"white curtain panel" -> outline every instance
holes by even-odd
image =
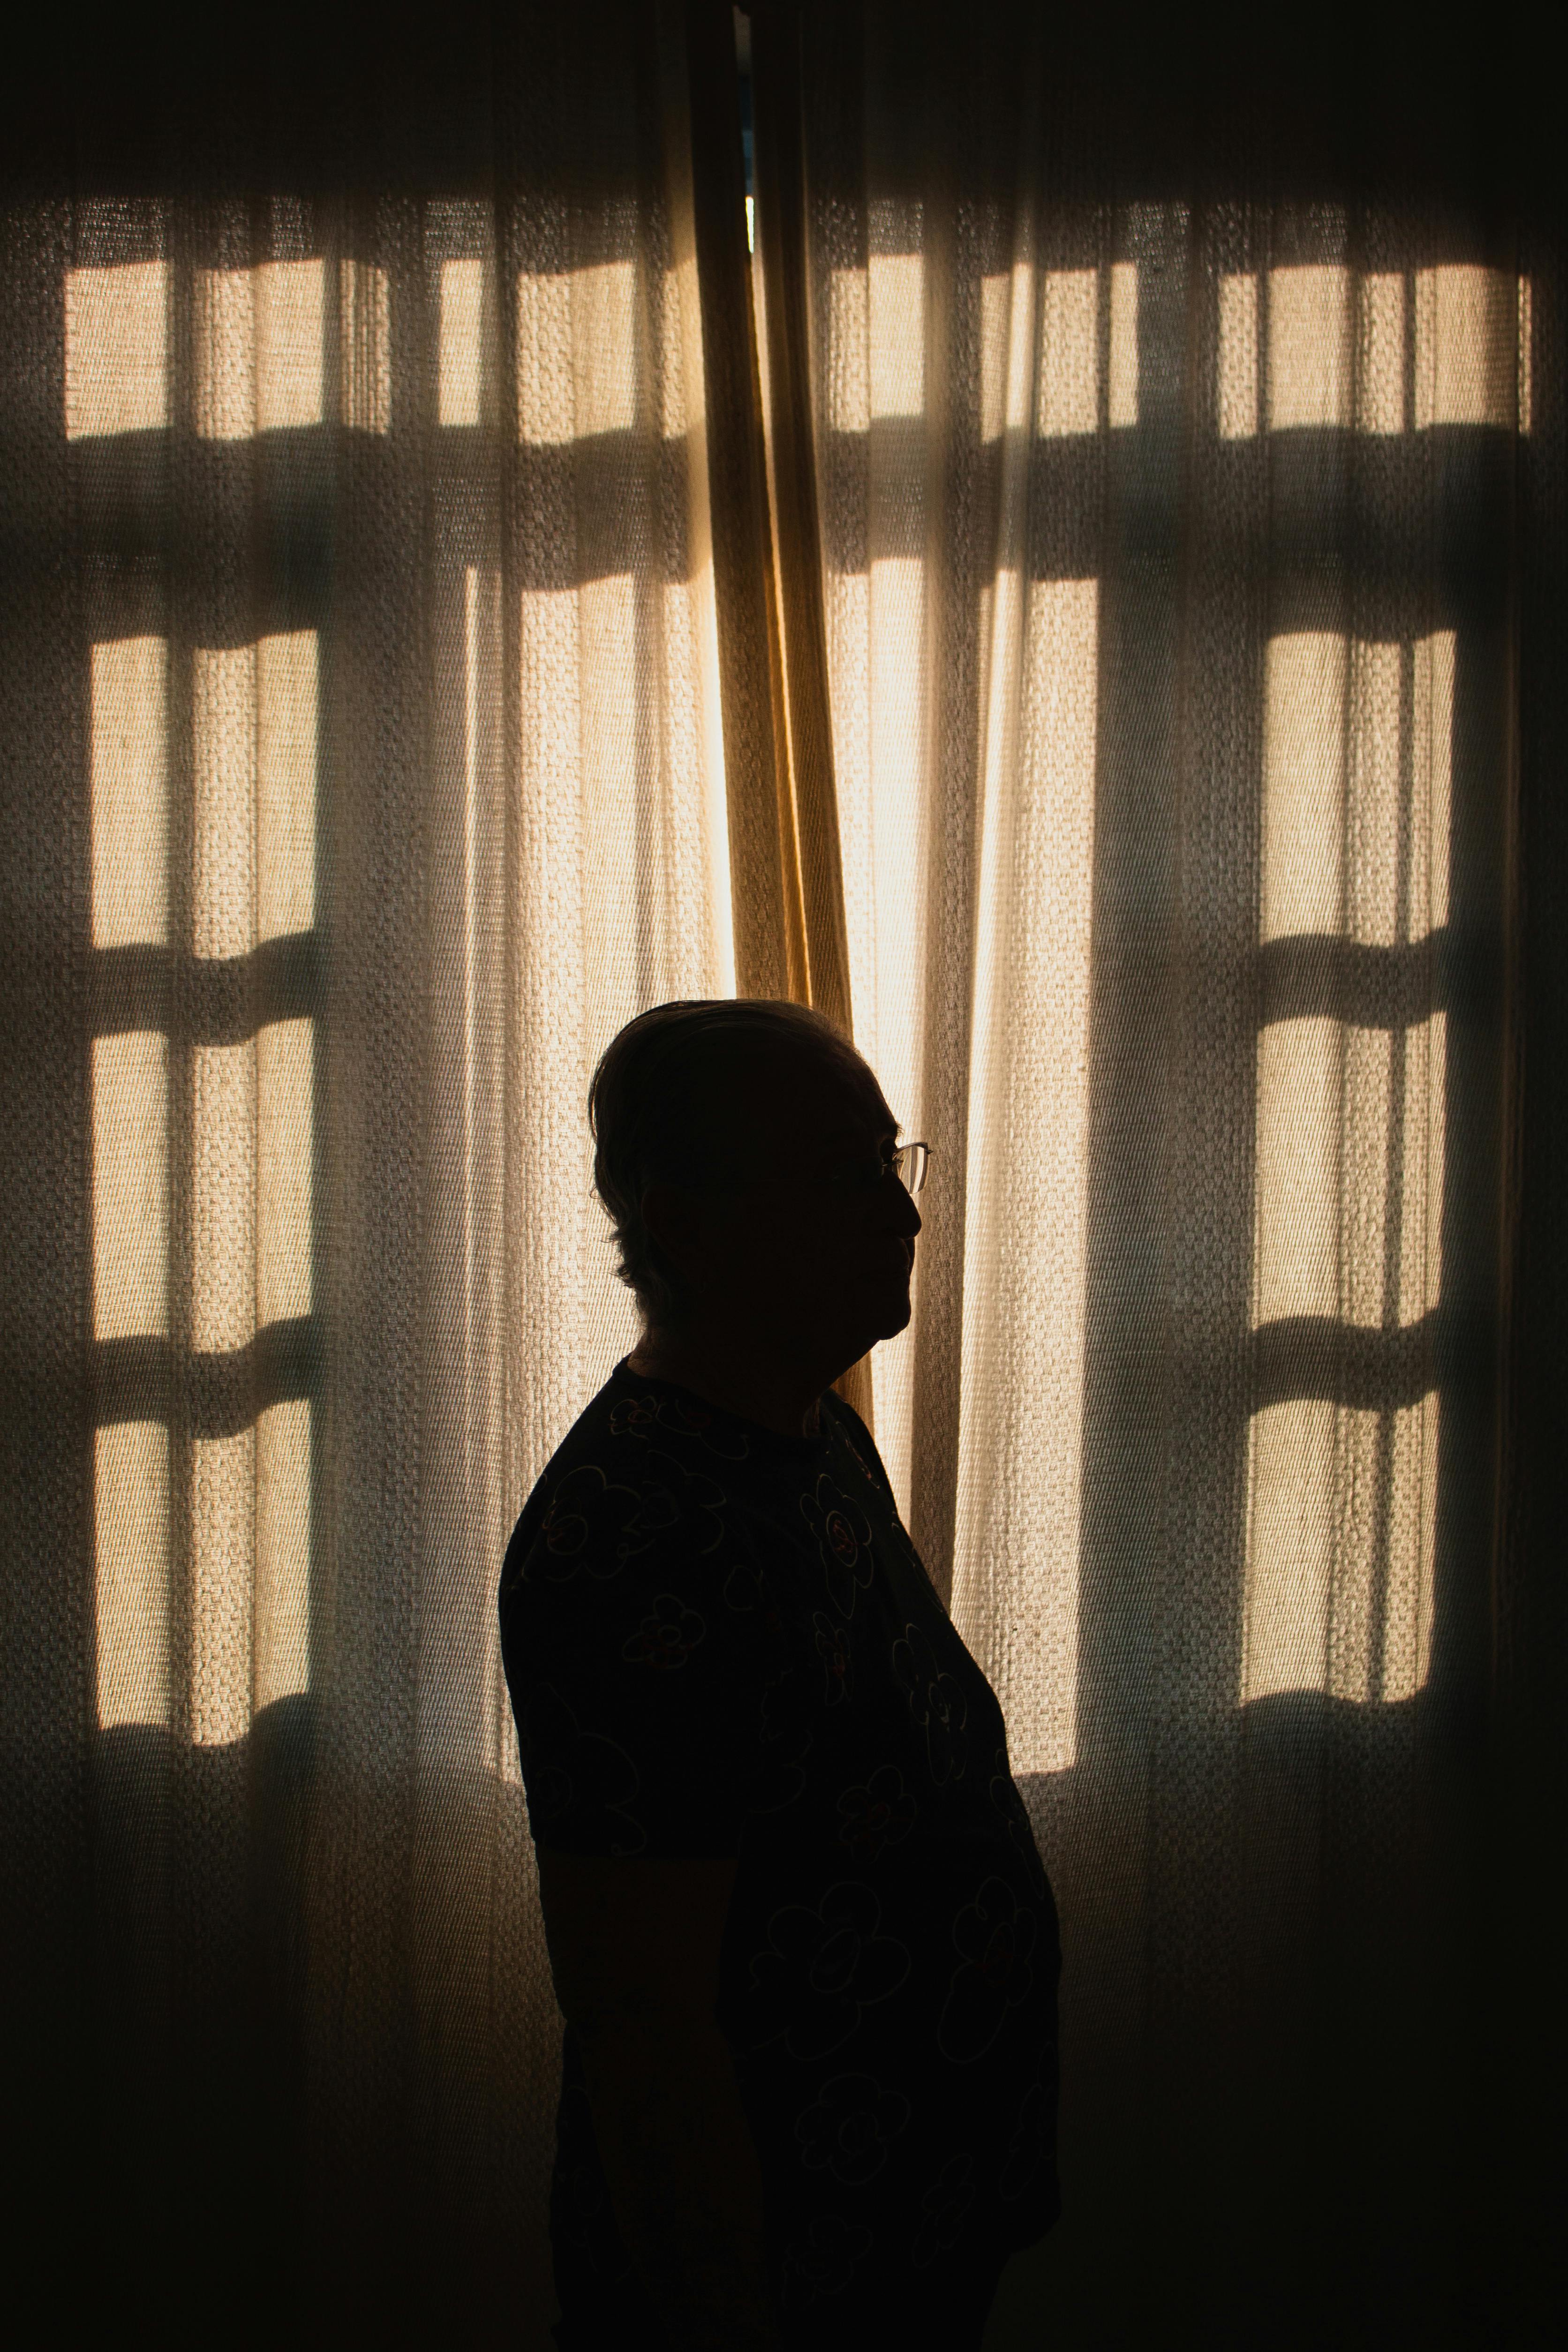
[[[502,1546],[534,1478],[634,1333],[591,1182],[585,1088],[605,1043],[641,1007],[736,985],[680,10],[531,11],[468,68],[482,136],[426,165],[421,92],[324,171],[181,172],[5,197],[0,232],[5,855],[6,1911],[27,2161],[58,2215],[92,2197],[95,2274],[212,2316],[238,2277],[331,2330],[550,2341],[545,2212],[560,2050],[493,1611]],[[1260,167],[1149,168],[1052,69],[1043,16],[816,10],[805,47],[809,291],[828,660],[855,1034],[909,1134],[932,1143],[912,1326],[874,1357],[876,1433],[917,1545],[997,1695],[1063,1917],[1063,2215],[1036,2288],[1063,2343],[1211,2341],[1243,2306],[1269,2342],[1325,2294],[1388,2341],[1435,2341],[1458,2276],[1477,2163],[1463,2073],[1485,1869],[1475,1726],[1485,1707],[1494,1486],[1507,810],[1517,714],[1522,496],[1562,376],[1533,265],[1463,205],[1277,189]]]
[[[1471,1868],[1472,1726],[1487,1692],[1500,1150],[1502,882],[1513,737],[1510,604],[1518,473],[1533,429],[1532,281],[1510,242],[1456,207],[1316,191],[1269,198],[1269,171],[1156,168],[1077,85],[1053,79],[1054,37],[871,6],[850,30],[814,20],[805,37],[811,315],[831,692],[855,1033],[909,1133],[932,1143],[912,1324],[874,1356],[877,1435],[916,1541],[997,1695],[1063,1915],[1063,2221],[1042,2274],[1065,2326],[1152,2327],[1140,2279],[1205,2274],[1215,2328],[1227,2276],[1294,2275],[1303,2204],[1327,2197],[1333,2265],[1357,2263],[1349,2215],[1376,2174],[1388,2232],[1446,2276],[1429,2174],[1443,2095],[1423,2053],[1466,1968],[1445,1871]],[[1168,2252],[1120,2263],[1121,2229]],[[1336,2158],[1342,2130],[1376,2158]]]

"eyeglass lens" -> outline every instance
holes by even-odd
[[[892,1156],[889,1163],[911,1194],[919,1192],[924,1183],[929,1155],[923,1142],[900,1146]]]

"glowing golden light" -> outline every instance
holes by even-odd
[[[232,1351],[247,1345],[256,1329],[256,1047],[253,1040],[229,1045],[199,1045],[193,1050],[191,1094],[193,1127],[190,1208],[192,1255],[191,1326],[193,1346],[200,1352]]]
[[[1469,265],[1447,264],[1415,273],[1415,405],[1417,428],[1448,425],[1513,426],[1518,420],[1521,313],[1520,280],[1508,272]]]
[[[348,257],[339,264],[340,344],[342,422],[349,428],[382,436],[391,430],[392,388],[390,290],[388,273],[382,268]]]
[[[1349,293],[1351,274],[1341,265],[1313,265],[1272,269],[1268,281],[1268,407],[1270,429],[1342,425],[1350,423],[1349,397],[1352,374]]]
[[[263,636],[256,653],[257,939],[262,940],[309,932],[315,923],[317,793],[318,654],[316,632],[303,631]]]
[[[485,265],[480,257],[464,257],[445,261],[441,266],[439,287],[438,414],[441,425],[477,425],[480,420],[482,330]]]
[[[129,1726],[168,1727],[170,1720],[170,1494],[168,1432],[161,1423],[122,1423],[99,1428],[94,1434],[94,1519],[96,1699],[99,1726],[105,1729]]]
[[[577,438],[632,429],[637,415],[636,278],[632,262],[619,260],[561,274],[521,273],[517,283],[517,352],[520,438],[533,446],[563,446]]]
[[[1245,1702],[1289,1691],[1315,1690],[1358,1704],[1407,1700],[1424,1686],[1431,1669],[1439,1402],[1430,1394],[1385,1416],[1321,1399],[1291,1399],[1266,1408],[1253,1418],[1250,1434],[1248,1568],[1243,1646],[1242,1696]]]
[[[1333,1317],[1339,1304],[1340,1156],[1342,1135],[1342,1042],[1340,1024],[1325,1017],[1275,1022],[1261,1029],[1258,1045],[1257,1227],[1255,1244],[1254,1325],[1294,1316]]]
[[[255,939],[257,711],[257,648],[254,645],[195,651],[193,657],[194,859],[192,883],[192,944],[195,956],[205,959],[231,959],[249,952]]]
[[[1224,275],[1219,283],[1217,349],[1216,413],[1220,438],[1254,438],[1258,429],[1259,342],[1258,279],[1253,273]]]
[[[1074,580],[1029,583],[1026,600],[992,615],[993,644],[1022,624],[1017,767],[988,735],[976,992],[976,1040],[970,1096],[971,1205],[965,1245],[964,1369],[953,1621],[1002,1697],[1014,1772],[1060,1770],[1076,1760],[1080,1493],[1087,1265],[1089,1023],[1098,691],[1098,583]],[[1032,1565],[1022,1586],[1016,1572],[1020,1559]]]
[[[261,264],[253,268],[198,270],[195,275],[196,430],[204,437],[223,441],[251,437],[258,433],[318,424],[323,416],[324,264],[316,260]]]
[[[923,255],[919,253],[871,254],[867,269],[867,344],[870,418],[920,417],[924,412],[925,366],[925,292]]]
[[[99,1340],[165,1336],[168,1330],[168,1040],[162,1033],[134,1032],[97,1037],[92,1045],[92,1178],[93,1329]]]
[[[1297,1317],[1382,1333],[1418,1324],[1441,1302],[1447,1019],[1440,1009],[1405,1027],[1363,1026],[1318,1014],[1268,1023],[1258,1034],[1253,1318],[1258,1328]],[[1271,642],[1266,673],[1260,936],[1344,939],[1379,949],[1421,944],[1447,921],[1455,638],[1443,631],[1409,647],[1304,635]],[[1362,1702],[1410,1696],[1430,1667],[1439,1401],[1431,1392],[1413,1406],[1379,1410],[1291,1398],[1260,1410],[1251,1424],[1243,1699],[1308,1688]],[[1402,776],[1402,677],[1408,664],[1411,725]]]
[[[307,1400],[294,1400],[273,1406],[259,1415],[256,1433],[254,1703],[257,1709],[310,1688],[310,1573],[311,1499],[311,1407]]]
[[[1110,282],[1109,381],[1109,425],[1114,429],[1132,426],[1138,422],[1138,278],[1136,266],[1129,261],[1112,264]]]
[[[168,811],[166,694],[167,646],[162,637],[144,636],[94,644],[90,657],[91,937],[95,948],[165,943],[168,934],[167,849]]]
[[[251,1719],[257,1432],[253,1426],[230,1436],[192,1441],[189,1516],[191,1556],[190,1734],[197,1747],[229,1745],[247,1734]]]
[[[165,261],[69,269],[65,273],[65,428],[68,440],[155,429],[168,424],[169,269]]]
[[[1264,941],[1301,933],[1338,934],[1342,916],[1346,640],[1332,633],[1304,633],[1270,639],[1266,651],[1260,935]]]
[[[868,281],[865,270],[839,268],[831,271],[829,278],[829,325],[826,394],[828,421],[835,429],[847,433],[865,432],[870,417],[870,385],[868,322]]]
[[[1372,435],[1394,436],[1405,430],[1405,281],[1402,273],[1370,273],[1357,281],[1358,342],[1355,421],[1359,429]]]
[[[259,1326],[308,1315],[312,1306],[312,1204],[314,1066],[313,1023],[304,1018],[262,1026],[255,1045],[257,1120],[257,1243],[256,1315]]]
[[[1099,271],[1092,269],[1045,272],[1040,279],[1038,304],[1040,344],[1037,389],[1036,431],[1043,438],[1093,433],[1099,425]]]

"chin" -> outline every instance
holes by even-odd
[[[892,1297],[876,1312],[874,1325],[871,1317],[867,1318],[869,1335],[865,1343],[865,1349],[899,1335],[910,1325],[912,1314],[912,1307],[907,1283],[900,1294]]]

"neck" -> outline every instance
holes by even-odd
[[[695,1328],[679,1334],[646,1329],[626,1363],[635,1375],[666,1378],[691,1390],[706,1401],[786,1436],[816,1436],[820,1427],[818,1399],[845,1367],[824,1356],[814,1361],[798,1361],[744,1335]]]

